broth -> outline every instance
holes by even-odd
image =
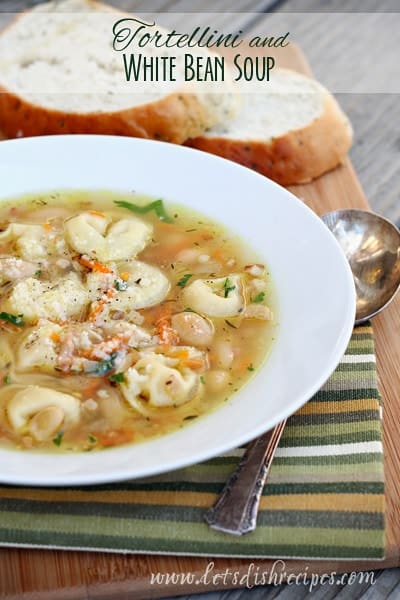
[[[0,443],[4,446],[31,451],[87,451],[138,442],[176,430],[218,406],[244,385],[264,361],[272,342],[276,320],[270,308],[274,296],[267,269],[247,246],[219,224],[186,208],[137,195],[98,191],[64,191],[45,194],[33,194],[3,202],[0,206],[0,411]]]

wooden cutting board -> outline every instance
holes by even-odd
[[[250,563],[255,563],[260,572],[271,570],[274,560],[257,561],[206,557],[202,558],[165,556],[109,554],[105,553],[24,549],[1,549],[0,554],[0,594],[2,598],[20,599],[23,594],[36,600],[111,598],[144,600],[148,598],[160,598],[176,594],[196,593],[224,588],[224,581],[196,584],[192,583],[151,585],[150,578],[152,573],[194,573],[197,579],[201,577],[210,561],[214,562],[213,575],[230,570],[245,575],[248,571]],[[285,560],[285,570],[288,574],[304,572],[306,565],[309,573],[320,573],[360,571],[400,565],[400,437],[399,433],[400,411],[400,294],[387,310],[374,321],[378,369],[384,406],[384,432],[386,491],[386,558],[382,561],[315,561]],[[344,165],[310,184],[292,187],[291,191],[304,201],[319,214],[335,209],[355,207],[368,208],[368,204],[350,162],[346,161]],[[301,52],[292,44],[277,54],[278,64],[309,74],[310,70]],[[234,587],[231,582],[227,587]]]

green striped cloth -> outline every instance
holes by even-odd
[[[211,530],[203,521],[204,512],[213,503],[244,450],[238,449],[198,465],[152,478],[109,485],[53,489],[0,487],[0,544],[58,548],[217,556],[331,558],[382,558],[384,554],[384,493],[380,411],[372,331],[369,325],[355,329],[345,356],[327,384],[288,422],[264,492],[256,531],[239,538]]]

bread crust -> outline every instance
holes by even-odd
[[[187,141],[186,145],[235,161],[260,173],[282,185],[290,185],[306,183],[341,164],[344,160],[352,142],[352,128],[347,118],[341,110],[333,96],[326,92],[323,101],[323,109],[320,116],[315,119],[306,127],[290,131],[279,137],[268,140],[256,139],[245,140],[217,136],[213,137],[200,136]]]
[[[57,134],[70,134],[79,133],[129,136],[161,140],[180,144],[189,138],[198,136],[215,123],[195,95],[187,93],[172,93],[156,101],[112,112],[74,113],[57,110],[41,106],[0,86],[0,128],[7,137],[21,137]]]
[[[0,130],[8,138],[59,134],[93,134],[116,135],[154,139],[180,144],[191,138],[201,135],[207,129],[217,124],[220,120],[220,116],[202,102],[196,94],[184,89],[173,92],[151,102],[114,111],[82,112],[70,112],[43,106],[16,92],[0,84]],[[128,15],[128,14],[96,0],[81,0],[90,9],[109,12],[119,15]],[[7,31],[30,10],[26,10],[17,16],[2,30],[1,35]],[[237,108],[232,104],[231,109],[233,115]]]

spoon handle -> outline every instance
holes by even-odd
[[[211,528],[235,535],[242,535],[255,529],[259,504],[265,482],[269,472],[272,461],[286,423],[286,419],[269,431],[265,433],[251,443],[245,452],[239,464],[227,482],[216,502],[205,514],[205,519]]]

